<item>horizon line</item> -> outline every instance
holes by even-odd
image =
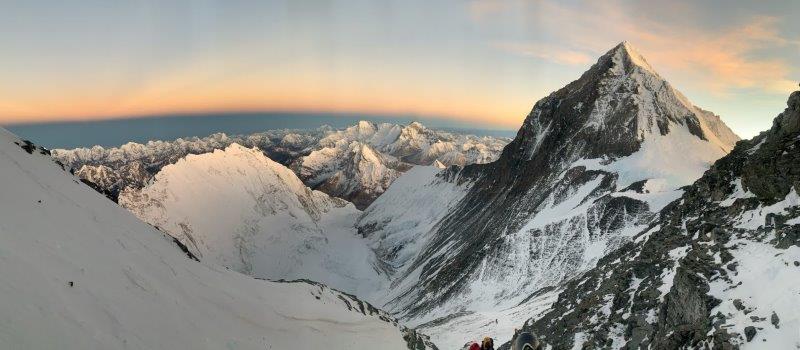
[[[33,121],[29,120],[25,121],[0,122],[0,126],[7,127],[46,125],[80,124],[155,119],[205,117],[246,116],[256,117],[261,116],[308,116],[337,118],[344,117],[357,119],[362,118],[391,119],[407,119],[411,121],[439,121],[459,124],[465,128],[484,128],[488,130],[517,130],[520,126],[512,126],[499,123],[493,125],[489,123],[461,118],[457,116],[435,115],[426,115],[415,113],[390,112],[338,111],[311,110],[265,109],[263,110],[231,110],[209,111],[191,111],[161,112],[137,114],[97,115],[64,119],[42,119]]]

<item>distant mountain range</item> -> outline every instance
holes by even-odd
[[[121,191],[129,187],[136,189],[142,188],[165,166],[176,162],[187,155],[207,153],[234,144],[258,148],[271,159],[290,166],[307,185],[331,195],[352,201],[359,209],[363,209],[382,193],[402,173],[414,165],[429,165],[437,162],[445,166],[488,162],[496,159],[509,139],[486,136],[481,137],[433,130],[415,122],[405,126],[394,124],[378,124],[362,121],[354,126],[339,130],[325,126],[310,130],[270,130],[249,135],[234,135],[216,134],[202,138],[196,137],[171,141],[152,141],[142,144],[131,142],[116,148],[93,147],[68,150],[58,149],[52,151],[54,157],[76,171],[76,175],[93,183],[115,200]]]

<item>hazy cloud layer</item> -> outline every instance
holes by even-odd
[[[797,87],[794,68],[787,57],[800,52],[800,41],[781,32],[782,25],[791,19],[772,15],[753,14],[736,18],[729,24],[709,28],[687,20],[680,15],[708,11],[687,3],[670,3],[670,7],[657,8],[657,15],[649,16],[637,7],[621,1],[588,2],[570,5],[559,1],[530,1],[506,2],[483,0],[469,4],[473,20],[488,23],[494,18],[504,20],[512,13],[523,13],[535,34],[532,38],[508,41],[491,42],[491,46],[512,53],[568,65],[585,65],[616,42],[627,40],[637,47],[658,70],[705,87],[715,94],[725,95],[740,89],[754,89],[769,93],[785,93]]]

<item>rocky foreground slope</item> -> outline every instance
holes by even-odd
[[[730,154],[718,161],[676,201],[667,206],[650,228],[602,259],[596,268],[564,285],[556,303],[547,312],[530,319],[523,328],[533,330],[555,349],[586,348],[628,348],[675,349],[680,348],[749,349],[800,349],[800,306],[797,302],[800,291],[800,126],[800,90],[791,94],[786,110],[776,118],[771,129],[750,140],[739,142]]]
[[[352,296],[315,283],[302,282],[284,283],[259,280],[214,265],[194,261],[184,253],[172,238],[138,220],[130,213],[104,198],[52,161],[47,151],[19,139],[0,127],[0,274],[2,281],[0,288],[0,349],[299,349],[350,349],[357,347],[380,349],[411,349],[434,348],[423,336],[400,325],[389,315]]]

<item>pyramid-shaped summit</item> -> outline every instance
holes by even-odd
[[[570,158],[622,157],[636,152],[644,140],[654,135],[667,135],[674,131],[685,131],[727,153],[739,139],[715,114],[697,107],[658,74],[642,55],[629,42],[622,42],[600,57],[596,63],[577,80],[537,102],[525,121],[516,141],[523,144],[517,146],[525,151],[521,156],[527,159],[533,158],[535,153],[549,145],[561,148],[567,134],[570,141],[580,147],[573,147],[578,153],[561,155]]]
[[[638,50],[631,45],[628,41],[623,41],[608,52],[601,60],[604,58],[624,63],[620,67],[624,69],[631,70],[634,68],[638,68],[657,75],[656,71],[650,65],[644,57],[640,54]]]
[[[443,173],[432,184],[450,181],[460,187],[458,197],[443,192],[439,197],[456,198],[434,222],[415,225],[430,228],[430,232],[419,232],[414,228],[374,234],[387,236],[387,242],[399,237],[419,237],[426,244],[410,262],[400,267],[402,278],[396,285],[414,288],[400,288],[390,304],[410,320],[443,317],[466,310],[480,312],[478,305],[492,305],[495,309],[517,305],[542,287],[555,285],[593,266],[602,254],[618,247],[649,223],[664,206],[681,194],[679,189],[698,179],[713,162],[730,152],[738,138],[716,115],[695,106],[665,80],[631,44],[622,42],[600,57],[596,63],[576,80],[536,102],[514,140],[506,146],[498,160],[489,164],[477,164]],[[366,231],[400,218],[380,217],[361,224]],[[405,203],[424,202],[422,198],[403,198]],[[374,212],[393,212],[388,208],[370,208]],[[398,263],[389,254],[387,264]],[[390,253],[396,247],[385,247]]]

